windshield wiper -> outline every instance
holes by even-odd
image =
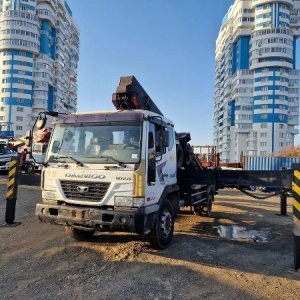
[[[102,155],[97,157],[102,158],[110,159],[117,163],[118,165],[123,166],[124,164],[124,163],[117,160],[111,156],[108,156]]]
[[[58,159],[56,160],[63,158],[61,159],[67,158],[73,160],[73,161],[77,163],[75,164],[83,167],[85,165],[80,161],[71,156],[51,156],[50,158],[48,161],[52,159]]]
[[[126,164],[123,162],[121,162],[117,160],[111,156],[99,155],[101,156],[87,156],[87,158],[103,158],[110,159],[116,163],[118,164],[118,167],[117,168],[121,167],[126,168]],[[116,168],[115,166],[103,166],[107,169],[111,169]]]

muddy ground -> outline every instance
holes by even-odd
[[[41,193],[36,183],[38,178],[28,178],[19,186],[15,221],[22,223],[17,226],[5,226],[5,218],[6,202],[5,198],[7,177],[1,175],[0,182],[1,201],[0,207],[0,299],[134,299],[251,299],[300,299],[300,271],[295,272],[293,268],[293,237],[292,198],[288,197],[288,216],[277,216],[280,211],[280,200],[279,196],[264,200],[253,199],[235,190],[221,190],[213,205],[213,216],[209,218],[194,215],[188,208],[181,212],[176,222],[173,242],[167,250],[151,250],[143,237],[132,234],[120,233],[98,233],[92,242],[77,242],[66,236],[63,227],[42,224],[34,217],[35,205],[40,201]],[[246,232],[237,232],[242,227],[246,228]],[[232,239],[235,233],[241,239]]]

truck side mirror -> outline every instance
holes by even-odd
[[[163,147],[169,147],[169,135],[168,131],[162,131],[162,136],[163,140],[162,144],[163,142]]]
[[[165,148],[169,146],[169,135],[168,131],[161,130],[157,132],[156,139],[156,147],[161,148]],[[161,150],[160,152],[162,152]]]

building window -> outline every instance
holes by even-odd
[[[262,147],[266,147],[267,146],[267,142],[260,142],[260,146]]]
[[[266,138],[267,137],[267,133],[260,133],[260,137],[262,138]]]
[[[17,112],[23,112],[24,110],[24,108],[22,107],[17,107]]]
[[[267,151],[260,151],[260,156],[266,156],[267,155]]]
[[[21,116],[17,116],[16,119],[16,121],[23,121],[23,117]]]
[[[263,120],[267,119],[268,115],[266,114],[261,114],[261,119],[265,119]]]
[[[16,128],[16,130],[23,130],[23,127],[19,125],[17,125]]]
[[[267,128],[267,123],[261,123],[260,126],[260,128]]]

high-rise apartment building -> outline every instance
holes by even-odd
[[[23,136],[31,128],[39,112],[47,110],[53,110],[61,112],[75,112],[77,105],[77,67],[79,56],[79,31],[72,16],[72,11],[65,0],[0,0],[0,122],[0,138],[17,137]]]
[[[296,41],[300,34],[300,0],[283,0],[279,1],[267,0],[235,0],[223,20],[216,43],[215,66],[214,126],[214,142],[222,162],[239,162],[241,154],[251,156],[265,156],[294,145],[295,136],[298,132],[297,125],[299,125],[299,70],[296,70],[295,60],[296,52]]]

